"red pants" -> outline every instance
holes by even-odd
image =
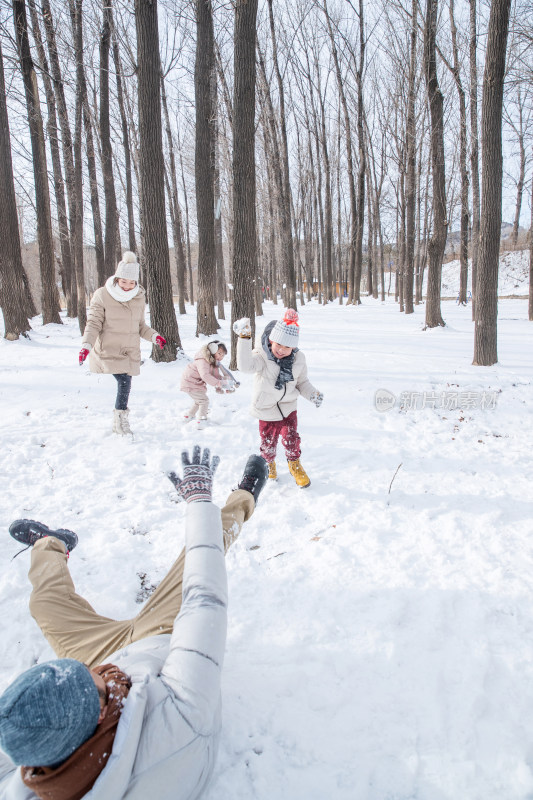
[[[292,461],[299,459],[301,454],[300,437],[297,431],[297,413],[296,410],[283,419],[275,421],[259,421],[259,431],[261,439],[260,453],[267,462],[270,463],[275,460],[278,440],[280,433],[282,443],[285,449],[287,460]]]

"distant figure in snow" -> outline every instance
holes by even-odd
[[[237,345],[237,363],[240,371],[256,374],[252,399],[251,414],[258,419],[261,442],[260,452],[269,465],[269,479],[277,480],[276,458],[277,444],[279,436],[285,449],[289,470],[300,489],[310,486],[310,480],[300,462],[301,441],[297,428],[297,401],[300,394],[319,407],[323,400],[323,394],[312,385],[307,376],[306,356],[298,349],[299,328],[297,311],[288,308],[283,318],[269,323],[264,330],[261,339],[261,346],[252,350],[250,321],[247,317],[234,322],[233,329],[239,338]]]
[[[226,346],[220,340],[214,340],[202,347],[194,356],[194,360],[185,367],[181,379],[180,390],[188,394],[194,403],[183,417],[186,422],[193,421],[198,413],[196,424],[198,429],[203,428],[206,423],[209,406],[209,401],[207,393],[207,385],[213,386],[217,392],[222,393],[234,390],[234,381],[230,373],[226,375],[221,367],[221,363],[227,352]]]
[[[67,557],[77,543],[77,534],[65,529],[52,530],[33,520],[16,520],[9,529],[14,539],[33,548],[29,576],[33,586],[29,608],[59,659],[38,664],[23,672],[0,696],[0,766],[0,800],[80,800],[85,797],[103,800],[197,800],[209,782],[214,767],[221,728],[220,686],[227,627],[227,591],[224,553],[237,537],[244,522],[250,518],[269,471],[262,457],[250,455],[237,490],[231,493],[222,511],[211,502],[212,481],[219,459],[195,445],[191,462],[186,451],[182,453],[183,477],[168,473],[181,499],[187,502],[186,547],[139,613],[133,619],[118,621],[99,615],[76,591],[69,573]]]
[[[140,347],[140,337],[157,345],[162,349],[167,341],[146,324],[144,316],[146,292],[139,282],[139,264],[134,253],[126,251],[118,265],[114,276],[109,277],[104,286],[98,289],[92,298],[79,356],[81,366],[90,353],[89,364],[92,372],[112,374],[117,382],[117,392],[114,413],[113,432],[120,435],[131,435],[128,402],[133,376],[139,375],[141,358]]]

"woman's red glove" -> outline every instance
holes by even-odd
[[[163,348],[166,344],[166,340],[161,336],[159,334],[156,338],[156,343],[159,345],[160,349],[164,349]]]
[[[81,366],[85,361],[90,351],[86,348],[82,348],[79,353],[79,365]]]

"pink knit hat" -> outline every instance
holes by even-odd
[[[290,308],[286,310],[283,318],[277,321],[269,336],[270,341],[275,342],[283,346],[294,348],[298,346],[299,331],[298,318],[297,312]]]

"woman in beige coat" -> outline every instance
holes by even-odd
[[[146,292],[139,282],[139,266],[134,253],[127,251],[119,263],[114,276],[109,277],[105,285],[97,290],[92,298],[79,356],[79,364],[83,364],[88,354],[91,372],[112,374],[118,382],[114,415],[113,432],[121,435],[130,434],[128,401],[132,377],[140,374],[140,337],[164,348],[166,340],[146,324],[144,317]]]

